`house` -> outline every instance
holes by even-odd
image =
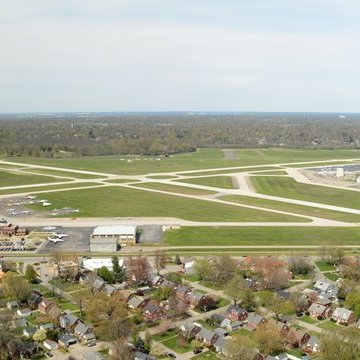
[[[290,298],[290,292],[288,291],[280,290],[276,292],[278,297],[283,300],[289,300]]]
[[[219,337],[219,335],[212,331],[205,328],[202,328],[199,333],[196,334],[196,339],[201,342],[204,343],[205,346],[209,347],[213,346],[216,341]]]
[[[278,330],[280,335],[284,337],[285,336],[289,333],[290,329],[288,325],[282,322],[277,321],[273,321],[272,323],[274,327]]]
[[[55,328],[54,324],[50,323],[45,323],[47,324],[43,324],[39,326],[39,329],[45,330],[49,331],[47,330],[54,330]]]
[[[52,306],[48,311],[48,316],[52,318],[53,319],[58,319],[60,316],[62,312],[62,311],[59,307],[55,305],[56,306]]]
[[[298,346],[300,347],[307,343],[311,337],[312,336],[307,333],[303,331],[299,330],[295,330],[293,334],[294,334],[294,338]]]
[[[71,345],[75,344],[77,341],[76,337],[73,335],[68,333],[64,333],[66,334],[61,335],[58,341],[59,345],[63,347],[67,348]]]
[[[17,319],[12,321],[12,327],[15,328],[20,328],[24,327],[28,325],[28,321],[24,318],[20,318],[22,319]]]
[[[201,331],[202,327],[200,324],[192,323],[183,323],[179,328],[182,334],[185,338],[190,339],[195,338],[196,335]]]
[[[337,286],[326,282],[318,281],[314,284],[314,287],[313,287],[316,292],[322,295],[326,295],[330,298],[335,299],[337,298],[338,291],[338,287]]]
[[[56,306],[56,304],[53,300],[49,299],[44,299],[38,304],[38,308],[40,312],[46,315],[47,315],[50,309],[54,306]]]
[[[80,320],[78,317],[71,314],[66,314],[61,316],[60,316],[59,320],[60,324],[61,329],[72,330]]]
[[[42,301],[43,298],[41,293],[35,290],[32,290],[28,296],[27,301],[28,306],[32,309],[36,309],[38,308],[38,304]]]
[[[331,318],[340,324],[342,324],[350,325],[356,322],[355,316],[353,312],[347,309],[343,308],[337,307],[334,311]]]
[[[74,334],[78,337],[83,339],[86,334],[88,334],[92,333],[92,327],[85,324],[81,321],[79,321],[75,327],[74,330]]]
[[[256,329],[259,325],[267,323],[267,319],[260,315],[256,313],[251,313],[248,315],[247,322],[247,327],[251,330],[252,330]]]
[[[360,319],[359,319],[356,324],[356,325],[360,330]]]
[[[57,342],[52,340],[46,339],[45,341],[44,339],[43,345],[45,348],[51,351],[52,350],[54,350],[58,348],[58,344]]]
[[[175,295],[178,300],[187,300],[188,296],[190,295],[192,291],[191,288],[188,287],[183,285],[178,285],[176,288]]]
[[[312,318],[317,319],[324,319],[328,317],[330,310],[331,309],[325,306],[314,303],[313,303],[308,309],[309,314]]]
[[[134,355],[134,360],[155,360],[156,358],[154,356],[146,354],[142,352],[138,351],[136,351]]]
[[[38,352],[39,348],[39,345],[35,342],[22,342],[19,348],[20,357],[23,358],[34,358],[34,355]]]
[[[307,343],[305,344],[304,351],[308,352],[309,353],[314,353],[318,352],[320,346],[320,342],[318,337],[314,336],[311,336]]]
[[[157,305],[153,303],[147,303],[143,308],[142,310],[145,320],[150,321],[155,321],[160,319],[163,315],[162,309]]]
[[[145,299],[142,297],[138,296],[134,296],[127,300],[127,306],[131,309],[136,309],[141,308],[145,306]]]
[[[203,301],[205,301],[210,298],[208,295],[198,292],[193,292],[188,295],[188,297],[189,305],[191,309],[197,307]]]
[[[109,296],[110,296],[116,293],[117,291],[117,290],[114,286],[107,284],[103,287],[102,291],[108,295]]]
[[[214,332],[217,334],[221,337],[225,337],[229,335],[229,331],[222,328],[216,328],[215,327]]]
[[[332,300],[327,296],[326,295],[328,294],[322,293],[322,295],[317,296],[315,300],[314,299],[314,303],[318,303],[317,304],[329,307],[332,303]]]
[[[244,321],[246,320],[248,316],[248,312],[244,309],[241,308],[237,305],[230,305],[226,311],[227,316],[230,320],[235,321]]]
[[[22,317],[26,317],[31,315],[32,313],[32,312],[29,308],[26,308],[22,309],[18,309],[16,312],[18,316]]]
[[[14,301],[9,301],[11,302],[7,302],[6,307],[11,310],[13,310],[19,307],[19,306],[18,302]]]
[[[164,278],[158,275],[156,275],[152,280],[151,278],[150,284],[151,282],[151,286],[156,287],[158,287],[164,280]]]
[[[37,328],[36,327],[32,327],[30,326],[23,329],[23,335],[27,337],[28,338],[29,338],[34,335],[37,330]]]
[[[166,279],[163,279],[163,280],[158,286],[162,288],[168,287],[167,288],[175,289],[177,285],[177,284],[173,282]]]
[[[90,274],[87,274],[83,277],[80,278],[79,283],[88,285],[93,291],[94,292],[100,292],[102,288],[105,284],[105,282],[102,278],[98,276],[93,273],[88,273]]]
[[[231,324],[231,320],[224,314],[214,314],[211,316],[214,321],[221,327],[226,327]]]
[[[245,322],[239,321],[235,322],[233,322],[227,326],[227,329],[231,332],[239,329],[243,327],[244,323]]]
[[[229,341],[230,340],[223,338],[225,337],[219,337],[215,342],[213,346],[214,346],[216,352],[222,354],[226,356],[227,354],[227,348]]]

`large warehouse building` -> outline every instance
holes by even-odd
[[[129,244],[136,244],[137,226],[129,226],[115,225],[113,226],[97,226],[91,235],[90,240],[90,252],[116,252],[119,246],[125,246]]]

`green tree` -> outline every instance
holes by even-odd
[[[324,333],[320,345],[320,350],[317,354],[317,357],[322,360],[352,360],[359,359],[360,348],[359,335],[359,330],[355,327],[351,327],[335,332]]]
[[[97,274],[105,281],[109,283],[113,283],[114,282],[114,278],[112,273],[110,272],[106,266],[104,266],[99,269],[98,270]]]
[[[226,347],[227,359],[232,360],[254,360],[257,353],[256,347],[256,343],[251,339],[247,337],[237,337],[236,340],[228,341]]]
[[[295,311],[295,305],[292,301],[288,301],[280,299],[276,294],[273,294],[272,298],[267,306],[269,310],[273,311],[277,320],[281,319],[280,318],[280,315],[290,315],[294,313]]]
[[[178,254],[177,253],[174,260],[175,264],[180,265],[182,264],[181,260]]]
[[[124,281],[126,276],[125,274],[125,270],[119,265],[119,260],[117,256],[115,254],[112,258],[113,269],[113,273],[114,281],[120,283]]]
[[[225,294],[232,299],[235,305],[236,305],[239,300],[243,297],[244,293],[247,288],[245,279],[240,275],[235,275],[226,285],[224,291]]]
[[[352,310],[357,318],[360,318],[360,293],[350,293],[346,296],[345,305],[351,310]]]
[[[5,275],[2,281],[2,285],[3,293],[4,297],[8,298],[12,300],[22,301],[26,299],[31,290],[28,281],[22,277],[14,273],[10,272]]]
[[[149,354],[151,350],[152,340],[151,334],[147,331],[145,332],[144,343],[144,349],[146,354]]]
[[[269,355],[277,355],[281,353],[285,350],[284,341],[276,327],[270,324],[266,324],[260,326],[256,331],[254,337],[260,351],[262,353]]]
[[[40,342],[45,340],[47,337],[47,331],[44,329],[39,329],[34,333],[33,338],[33,340],[36,341]]]
[[[241,301],[241,306],[246,310],[249,312],[255,311],[257,308],[257,304],[254,293],[250,290],[246,290],[244,293],[244,295]]]
[[[30,265],[27,265],[25,273],[25,277],[28,281],[32,283],[36,283],[38,280],[37,275],[38,277],[38,275],[33,266],[29,264]]]

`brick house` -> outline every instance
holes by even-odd
[[[230,305],[226,311],[227,316],[230,320],[235,321],[244,321],[246,320],[248,316],[248,312],[244,309],[241,308],[237,305]]]

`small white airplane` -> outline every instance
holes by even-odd
[[[48,237],[48,239],[49,241],[54,243],[55,244],[58,242],[63,242],[64,240],[65,239],[58,238],[54,238]]]
[[[68,237],[69,235],[61,233],[60,234],[54,233],[53,234],[54,236],[59,239],[63,239],[64,237]]]

